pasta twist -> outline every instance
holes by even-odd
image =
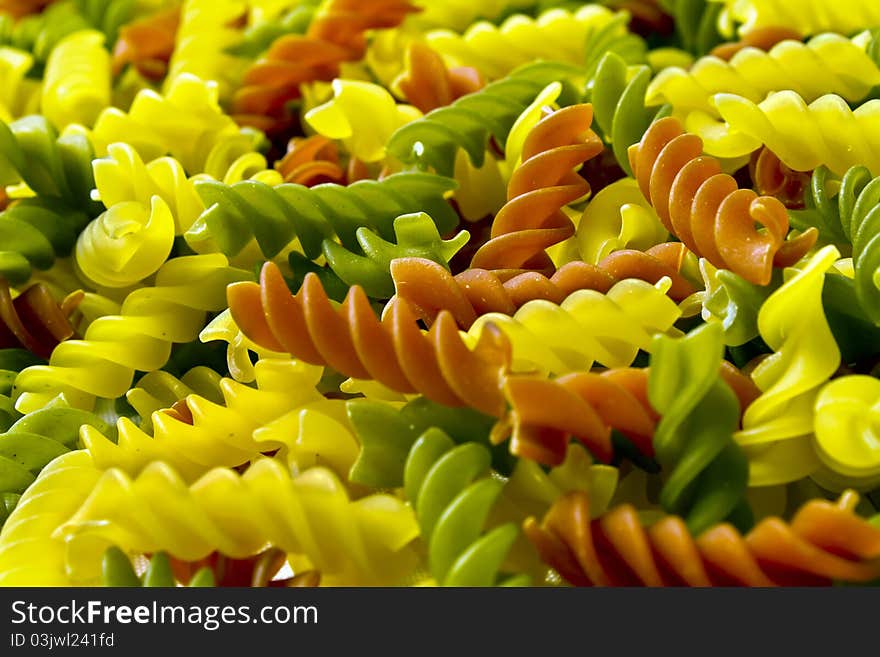
[[[446,267],[448,262],[467,242],[470,236],[468,232],[463,230],[449,240],[442,239],[432,219],[425,212],[399,216],[394,221],[395,243],[390,243],[363,226],[356,231],[358,242],[366,256],[360,256],[329,240],[323,241],[323,252],[329,267],[347,285],[359,285],[372,298],[387,299],[394,294],[394,286],[390,274],[391,262],[402,257],[422,257]]]
[[[443,313],[427,334],[422,334],[411,311],[400,303],[381,323],[376,317],[362,289],[354,285],[340,308],[334,308],[315,274],[307,274],[300,292],[291,296],[277,266],[270,262],[263,266],[259,284],[231,285],[228,290],[229,306],[235,321],[245,335],[259,345],[277,352],[288,353],[306,362],[329,365],[344,375],[359,379],[371,379],[401,393],[420,392],[430,399],[451,406],[468,406],[497,417],[505,406],[500,391],[500,378],[509,358],[509,345],[503,335],[490,329],[485,331],[473,351],[465,345],[451,316]]]
[[[327,102],[308,111],[305,115],[305,121],[319,134],[329,138],[341,140],[350,154],[354,157],[365,162],[376,162],[385,159],[385,143],[400,126],[421,117],[421,112],[412,106],[396,104],[392,95],[384,88],[375,84],[353,80],[335,79],[332,83],[333,97]]]
[[[252,64],[244,75],[241,88],[236,91],[232,100],[232,110],[237,122],[242,125],[251,125],[270,132],[276,131],[285,124],[285,104],[300,97],[300,85],[318,80],[330,80],[338,76],[340,63],[361,59],[366,50],[366,33],[371,29],[396,27],[407,15],[417,9],[407,0],[328,0],[316,14],[305,35],[287,34],[276,39],[265,54]]]
[[[455,65],[473,67],[490,80],[500,79],[520,66],[541,59],[547,59],[579,65],[587,63],[591,38],[600,32],[607,38],[617,40],[634,39],[625,28],[629,15],[613,12],[599,5],[586,5],[575,11],[560,9],[550,9],[533,18],[522,14],[513,15],[497,26],[487,22],[473,23],[462,35],[446,29],[430,32],[426,35],[427,44]]]
[[[481,314],[467,332],[472,341],[478,340],[490,325],[509,339],[513,349],[513,369],[520,371],[534,370],[561,374],[580,370],[589,371],[596,362],[606,367],[627,367],[633,362],[640,350],[650,352],[652,335],[670,331],[683,312],[667,295],[671,282],[664,278],[655,286],[640,280],[626,279],[614,284],[606,294],[590,290],[578,290],[568,296],[558,305],[542,300],[528,301],[511,316],[498,313]]]
[[[749,168],[751,177],[754,182],[756,192],[761,195],[776,196],[788,209],[799,209],[803,207],[804,193],[810,183],[810,177],[807,173],[794,171],[788,167],[771,151],[765,147],[754,153],[750,159]]]
[[[546,86],[558,80],[568,86],[558,102],[561,106],[573,104],[575,93],[570,84],[582,74],[580,68],[556,62],[537,62],[517,69],[503,79],[490,84],[479,91],[462,97],[446,107],[441,107],[416,120],[401,127],[393,134],[387,144],[387,151],[405,164],[434,169],[440,175],[450,176],[454,172],[457,152],[463,148],[473,166],[478,168],[484,165],[487,145],[490,135],[499,143],[506,143],[508,135],[516,120]]]
[[[441,432],[459,444],[476,443],[491,447],[488,437],[493,423],[492,419],[471,409],[454,409],[434,403],[424,397],[417,397],[399,409],[389,403],[366,399],[355,399],[346,402],[347,415],[360,443],[359,454],[351,469],[348,477],[351,482],[374,488],[398,488],[404,485],[405,464],[416,441],[431,432]],[[492,465],[495,470],[506,473],[510,470],[510,457],[507,452],[494,448],[492,452]]]
[[[249,4],[242,0],[184,0],[181,7],[177,33],[168,65],[165,90],[169,90],[181,76],[188,75],[216,84],[220,99],[226,100],[237,86],[247,67],[247,60],[228,54],[225,50],[241,42],[241,31],[235,27],[236,22],[244,18]]]
[[[787,39],[775,45],[766,52],[756,47],[745,47],[726,61],[714,56],[703,57],[687,70],[679,67],[667,67],[654,78],[648,88],[645,101],[649,105],[671,104],[682,117],[693,110],[715,115],[715,109],[711,102],[712,97],[719,92],[735,94],[759,103],[770,93],[782,89],[792,89],[809,102],[829,93],[836,94],[851,102],[861,102],[880,81],[880,67],[867,53],[863,38],[848,39],[836,34],[821,34],[804,43],[799,40]]]
[[[505,379],[504,390],[510,410],[493,429],[492,440],[498,443],[510,436],[510,452],[518,457],[549,465],[560,465],[564,460],[570,437],[574,437],[584,445],[596,459],[608,463],[613,455],[612,429],[620,433],[633,443],[639,454],[650,456],[654,453],[651,442],[657,418],[647,399],[647,373],[638,369],[615,369],[600,373],[576,372],[551,380],[528,375],[513,375]]]
[[[742,529],[752,525],[752,513],[744,497],[748,480],[748,463],[742,450],[731,438],[738,427],[741,412],[735,394],[717,373],[724,349],[721,328],[716,324],[706,324],[678,340],[657,336],[651,358],[648,397],[653,407],[662,416],[654,434],[654,446],[658,462],[669,473],[660,494],[660,503],[667,512],[684,517],[689,532],[696,534],[726,519]]]
[[[704,137],[707,152],[718,157],[732,158],[748,155],[763,145],[775,153],[784,164],[796,171],[810,171],[824,164],[839,175],[852,166],[863,165],[875,173],[880,173],[880,161],[876,154],[877,140],[875,127],[880,109],[880,100],[870,100],[860,105],[853,111],[842,97],[832,94],[823,95],[808,104],[796,91],[785,90],[772,93],[758,103],[736,94],[718,93],[713,96],[713,102],[722,119],[721,124],[709,118],[689,123],[689,129]]]
[[[222,376],[207,366],[195,366],[179,378],[167,371],[161,370],[150,372],[141,377],[135,386],[126,393],[126,400],[139,416],[139,426],[144,432],[153,433],[152,416],[157,411],[170,409],[176,405],[179,410],[181,406],[180,402],[189,396],[195,394],[215,403],[223,403],[224,399],[221,390]]]
[[[595,115],[596,123],[601,130],[605,143],[609,144],[619,166],[629,175],[633,175],[627,152],[629,146],[639,142],[652,122],[665,114],[663,107],[659,110],[647,107],[644,100],[647,88],[651,78],[651,69],[646,66],[637,66],[631,76],[625,60],[613,52],[608,52],[600,60],[588,91]]]
[[[114,75],[119,75],[127,65],[134,67],[141,76],[152,81],[158,81],[164,78],[167,72],[168,64],[174,50],[176,37],[180,21],[180,7],[173,6],[127,24],[121,28],[112,53],[112,69]]]
[[[866,26],[880,25],[880,7],[869,0],[847,0],[831,5],[818,0],[811,0],[795,5],[788,3],[784,0],[723,0],[728,20],[733,20],[741,24],[739,32],[746,34],[756,29],[773,25],[783,25],[803,36],[807,36],[821,32],[854,33]]]
[[[442,266],[430,260],[414,257],[397,258],[391,262],[390,268],[396,294],[389,302],[389,306],[403,298],[420,319],[431,324],[442,310],[449,311],[461,329],[468,330],[479,316],[489,313],[512,315],[526,303],[536,300],[544,300],[558,305],[577,290],[592,290],[606,295],[616,283],[628,278],[639,279],[655,285],[665,276],[673,282],[666,293],[674,300],[681,301],[696,291],[678,271],[684,246],[670,243],[648,251],[624,250],[614,252],[601,261],[598,266],[579,261],[565,264],[549,278],[536,272],[525,272],[503,282],[495,272],[472,268],[454,276]]]
[[[86,426],[82,432],[82,442],[99,468],[105,470],[116,468],[135,476],[151,462],[161,461],[173,467],[179,476],[187,481],[192,481],[214,467],[234,467],[248,463],[261,454],[277,448],[282,444],[256,440],[255,431],[293,410],[323,399],[315,388],[321,373],[321,369],[287,360],[266,360],[257,362],[256,371],[258,390],[225,378],[219,383],[224,403],[216,403],[197,395],[190,395],[170,413],[157,412],[152,415],[152,437],[125,417],[117,422],[118,441],[115,435],[108,437],[99,430]]]
[[[196,182],[196,188],[207,209],[186,233],[187,242],[198,251],[218,250],[231,256],[240,253],[254,237],[261,253],[272,259],[296,238],[308,258],[315,259],[321,254],[324,241],[337,236],[343,248],[357,253],[360,249],[357,235],[360,228],[372,229],[384,239],[394,239],[394,220],[401,215],[421,211],[429,214],[440,233],[446,234],[458,224],[458,217],[443,197],[456,186],[451,179],[421,173],[403,173],[390,176],[381,181],[364,180],[345,187],[329,184],[308,188],[297,185],[285,184],[273,188],[255,180],[228,185],[208,180]]]
[[[503,281],[530,270],[550,275],[555,267],[545,250],[571,237],[575,231],[573,223],[563,211],[565,206],[590,193],[590,185],[573,170],[600,153],[603,148],[600,138],[589,128],[592,122],[592,107],[587,103],[561,109],[546,116],[531,129],[523,146],[521,163],[510,178],[506,203],[494,218],[489,240],[479,248],[473,257],[470,266],[494,271]]]
[[[294,137],[288,142],[287,151],[283,157],[274,164],[275,168],[281,175],[285,183],[299,184],[309,187],[324,183],[350,184],[371,177],[365,164],[355,158],[350,158],[347,166],[343,167],[335,142],[319,134],[302,138]]]
[[[86,452],[78,450],[63,454],[48,464],[24,494],[0,531],[0,586],[70,586],[76,584],[98,584],[101,576],[97,571],[84,581],[66,570],[67,546],[64,541],[52,539],[53,532],[73,514],[88,497],[102,473],[95,468]]]
[[[536,4],[535,0],[451,0],[441,3],[437,3],[432,0],[416,0],[415,5],[422,11],[409,19],[427,27],[446,28],[460,31],[480,19],[493,20],[506,13],[513,11],[530,9]]]
[[[511,522],[484,531],[484,526],[491,510],[504,489],[504,483],[487,475],[491,458],[487,448],[473,443],[457,445],[440,430],[429,430],[413,444],[404,468],[404,491],[415,511],[423,539],[427,545],[429,569],[434,580],[442,586],[491,586],[497,583],[505,559],[518,535],[518,528]],[[502,585],[528,585],[529,577],[504,581]]]
[[[448,105],[458,98],[478,91],[485,86],[484,78],[477,69],[471,66],[447,67],[438,53],[425,43],[413,42],[407,47],[404,70],[392,83],[392,88],[397,89],[405,99],[423,113]]]
[[[189,74],[183,73],[171,79],[164,96],[145,88],[136,95],[128,112],[112,107],[102,111],[89,135],[98,157],[106,155],[109,145],[118,142],[127,142],[146,162],[168,154],[179,161],[189,175],[204,173],[222,181],[230,165],[230,150],[236,158],[243,151],[253,151],[253,136],[237,127],[233,119],[224,113],[219,104],[217,82],[203,81]]]
[[[130,388],[135,370],[146,372],[158,369],[168,361],[172,344],[189,342],[195,339],[203,326],[206,312],[215,312],[225,307],[225,288],[228,283],[249,279],[250,273],[229,267],[224,256],[216,254],[207,256],[188,256],[171,259],[157,272],[154,287],[136,289],[127,296],[117,314],[103,316],[91,323],[82,340],[69,340],[56,347],[47,366],[38,366],[25,369],[16,380],[16,389],[20,394],[16,407],[26,410],[35,409],[61,391],[74,406],[91,408],[95,397],[114,398],[121,396]]]
[[[41,358],[48,358],[59,343],[74,336],[75,332],[69,318],[84,297],[82,291],[73,292],[59,304],[52,296],[46,285],[38,283],[29,286],[14,298],[7,282],[0,277],[0,348],[21,347]]]
[[[110,55],[104,47],[105,35],[96,30],[82,30],[67,36],[56,45],[48,59],[45,70],[41,104],[43,115],[58,128],[62,129],[69,124],[74,123],[92,126],[100,113],[110,104],[111,88]]]
[[[814,254],[801,270],[793,272],[789,279],[764,302],[758,315],[758,326],[761,336],[774,353],[759,363],[752,373],[752,378],[763,393],[745,412],[741,430],[734,435],[735,440],[743,447],[750,461],[750,485],[761,486],[793,481],[813,472],[819,466],[811,438],[813,427],[813,408],[819,388],[835,373],[840,363],[841,354],[824,314],[822,303],[822,292],[824,275],[840,254],[834,246],[827,246]]]
[[[776,288],[773,284],[766,286],[755,286],[736,274],[724,269],[718,269],[702,258],[699,267],[706,287],[701,299],[702,307],[702,316],[705,322],[719,322],[723,328],[725,344],[732,346],[744,345],[759,335],[758,324],[758,314],[763,304]]]
[[[702,139],[684,132],[679,120],[669,117],[652,124],[639,144],[631,147],[629,153],[631,164],[644,196],[651,202],[667,229],[678,237],[693,252],[704,257],[717,267],[728,269],[759,286],[769,284],[773,266],[782,267],[795,263],[813,246],[817,237],[816,230],[808,230],[796,237],[786,240],[789,229],[788,215],[783,204],[773,197],[759,197],[752,190],[740,189],[733,177],[721,173],[720,164],[714,158],[702,156]],[[767,232],[759,232],[755,226],[756,222],[764,226]]]
[[[850,169],[841,177],[832,176],[826,167],[821,167],[813,173],[809,190],[805,197],[807,209],[803,212],[794,214],[793,220],[801,225],[814,227],[818,229],[822,238],[844,249],[851,247],[855,291],[862,310],[874,324],[880,326],[880,286],[877,281],[877,273],[880,269],[880,183],[880,177],[873,177],[866,167],[858,166]]]
[[[133,480],[117,469],[105,472],[88,498],[56,534],[70,545],[71,568],[85,576],[100,567],[102,549],[113,543],[127,552],[150,553],[163,550],[173,557],[187,561],[199,560],[216,551],[236,559],[258,554],[268,545],[307,559],[329,584],[357,585],[396,584],[411,574],[417,565],[416,555],[408,545],[418,536],[418,526],[411,510],[395,497],[379,494],[351,501],[342,483],[331,471],[318,467],[293,478],[282,464],[272,459],[261,459],[241,475],[227,469],[212,469],[190,487],[166,464],[153,463]],[[136,517],[148,514],[156,520],[149,527],[137,522]]]
[[[0,214],[0,275],[16,285],[28,281],[33,268],[49,269],[57,257],[69,255],[79,232],[99,210],[100,206],[89,199],[89,193],[94,184],[91,169],[92,150],[86,139],[78,135],[59,136],[42,116],[29,116],[7,125],[0,122],[0,184],[8,185],[23,182],[35,193],[34,197],[23,199]]]
[[[34,62],[33,57],[30,53],[6,46],[0,46],[0,120],[8,122],[25,115],[38,112],[41,98],[41,82],[28,78],[27,74],[32,67]]]
[[[880,397],[880,381],[873,377],[862,375],[849,375],[834,380],[824,386],[817,396],[814,408],[814,437],[817,454],[828,474],[820,472],[817,478],[821,484],[835,490],[851,487],[857,487],[867,490],[875,487],[880,480],[880,458],[878,458],[877,401]]]
[[[26,415],[13,424],[6,432],[0,434],[0,494],[21,494],[31,485],[44,467],[55,458],[77,448],[80,426],[93,426],[115,439],[112,427],[91,413],[67,407],[57,405],[44,408]]]
[[[524,530],[545,561],[559,572],[565,580],[576,586],[784,586],[829,585],[836,581],[864,583],[876,578],[880,572],[880,530],[852,512],[859,497],[852,491],[843,494],[836,503],[815,499],[803,504],[789,524],[777,516],[764,519],[745,536],[728,523],[717,524],[694,537],[681,518],[669,515],[648,528],[642,527],[636,509],[630,505],[618,506],[595,520],[590,520],[590,499],[588,494],[580,491],[567,494],[556,501],[541,523],[531,517],[524,525]]]

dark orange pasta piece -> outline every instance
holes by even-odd
[[[331,80],[338,76],[340,63],[361,59],[366,49],[366,33],[371,29],[390,28],[399,25],[408,14],[419,10],[408,0],[329,0],[322,7],[311,23],[305,35],[286,34],[276,39],[265,54],[256,61],[244,75],[242,86],[233,96],[232,113],[238,124],[252,126],[271,133],[286,127],[291,118],[286,110],[287,103],[300,97],[300,84],[321,80]]]
[[[800,209],[804,207],[804,193],[810,184],[812,172],[801,172],[792,170],[787,166],[771,151],[766,146],[752,154],[749,169],[756,190],[759,194],[772,196],[778,199],[789,209]]]
[[[21,347],[42,358],[48,358],[57,344],[74,336],[75,331],[68,318],[83,298],[83,293],[79,291],[72,293],[60,304],[54,299],[46,286],[41,283],[37,283],[30,286],[13,300],[9,286],[5,279],[0,278],[0,348]]]
[[[389,307],[403,298],[423,321],[432,323],[440,311],[449,310],[461,328],[466,329],[482,314],[497,312],[512,315],[522,305],[531,300],[542,299],[558,304],[576,290],[594,290],[605,294],[618,281],[628,278],[635,278],[655,284],[664,276],[673,280],[668,296],[679,301],[694,293],[695,289],[679,272],[686,249],[680,242],[656,245],[647,251],[623,250],[612,253],[597,265],[577,261],[566,264],[549,277],[537,272],[525,272],[503,281],[496,273],[483,269],[471,268],[454,276],[441,265],[427,259],[412,257],[396,259],[390,265],[397,294],[389,302]]]
[[[653,123],[640,142],[629,149],[630,163],[644,195],[652,204],[664,225],[692,251],[717,267],[731,270],[754,284],[763,285],[769,284],[773,267],[789,266],[801,258],[815,243],[818,233],[811,228],[792,240],[785,240],[789,230],[789,220],[785,206],[773,196],[759,196],[752,190],[740,189],[732,176],[722,173],[720,163],[715,158],[702,155],[702,140],[696,135],[685,133],[679,121],[671,116]]]
[[[717,524],[694,539],[681,517],[669,516],[647,528],[642,526],[636,509],[630,505],[620,505],[596,519],[591,519],[589,494],[577,491],[562,496],[555,502],[540,523],[533,517],[525,521],[524,530],[544,561],[575,586],[760,586],[829,585],[835,581],[862,583],[880,577],[880,530],[852,512],[859,497],[852,491],[845,492],[836,503],[817,499],[806,502],[789,524],[778,518],[766,518],[744,536],[728,523]]]
[[[351,158],[347,165],[343,166],[335,142],[319,134],[308,137],[293,137],[288,143],[288,150],[284,157],[275,163],[275,168],[282,176],[285,182],[299,184],[310,187],[319,184],[330,182],[340,184],[347,184],[370,177],[365,164],[356,158]]]
[[[413,42],[407,49],[404,73],[395,81],[408,102],[426,114],[434,109],[448,105],[458,98],[477,91],[486,85],[479,71],[471,67],[459,67],[447,68],[439,54],[422,42]]]
[[[590,192],[590,184],[575,171],[585,162],[603,151],[602,141],[590,128],[593,115],[592,104],[579,104],[548,114],[531,130],[525,141],[522,154],[522,163],[514,172],[508,184],[507,202],[496,215],[492,225],[490,239],[475,252],[470,267],[491,270],[504,281],[526,271],[536,271],[550,276],[555,268],[545,249],[572,237],[575,227],[562,208]]]
[[[475,349],[469,349],[460,336],[457,325],[449,313],[441,313],[427,334],[422,333],[413,314],[405,304],[398,304],[380,321],[376,316],[365,293],[359,286],[352,286],[343,303],[337,307],[328,298],[317,276],[308,273],[298,294],[291,295],[276,265],[267,262],[261,273],[260,283],[232,284],[228,289],[229,306],[237,325],[254,342],[267,348],[288,353],[309,363],[330,366],[349,377],[374,380],[401,393],[418,392],[435,401],[450,406],[470,406],[497,418],[504,410],[501,381],[510,359],[510,346],[505,336],[493,327],[483,333]]]
[[[112,63],[114,75],[118,75],[126,65],[132,64],[144,78],[156,81],[161,80],[167,72],[167,67],[175,46],[175,41],[180,19],[180,7],[172,7],[123,26],[120,30],[113,52]]]

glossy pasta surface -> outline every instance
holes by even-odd
[[[834,586],[880,584],[880,1],[867,0],[0,0],[0,586],[494,587],[641,586]]]

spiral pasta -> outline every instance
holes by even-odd
[[[428,431],[413,444],[404,468],[404,487],[407,498],[413,506],[421,529],[421,536],[428,545],[429,569],[434,580],[443,586],[490,586],[496,583],[505,558],[519,532],[511,522],[483,532],[488,514],[504,487],[503,483],[485,475],[490,464],[490,454],[485,447],[472,443],[456,446],[451,439],[440,431]],[[529,582],[521,578],[507,579],[502,585],[523,585]]]
[[[299,293],[291,295],[276,265],[270,262],[263,267],[259,284],[232,285],[229,289],[229,306],[236,324],[255,343],[277,352],[285,352],[306,362],[327,365],[350,377],[375,380],[398,392],[420,392],[432,400],[451,406],[468,406],[497,417],[503,407],[499,379],[509,357],[509,344],[497,331],[485,330],[473,351],[465,345],[451,316],[443,313],[425,336],[421,333],[411,312],[400,303],[381,323],[375,315],[362,289],[354,286],[339,309],[333,307],[316,275],[308,274]]]
[[[702,139],[684,132],[679,120],[669,117],[652,124],[639,144],[631,147],[629,153],[631,164],[644,196],[650,200],[667,229],[681,239],[690,250],[705,257],[717,267],[729,269],[751,282],[761,285],[769,283],[773,267],[786,266],[798,260],[815,244],[817,231],[809,230],[796,237],[786,240],[789,230],[788,216],[782,203],[772,197],[760,197],[750,190],[740,188],[732,177],[721,173],[720,164],[712,157],[702,157]],[[764,226],[767,232],[757,232],[756,222]]]
[[[588,103],[568,107],[547,115],[529,132],[522,149],[522,163],[515,169],[508,186],[508,201],[495,216],[489,240],[481,246],[472,259],[470,267],[494,271],[502,280],[530,270],[552,274],[553,265],[546,253],[546,249],[567,239],[574,234],[574,225],[561,208],[589,193],[590,185],[573,170],[600,153],[603,147],[597,135],[591,130],[592,108]]]
[[[119,75],[126,66],[132,66],[145,78],[151,80],[160,80],[166,75],[169,61],[174,51],[176,36],[180,20],[180,7],[174,6],[126,24],[121,28],[112,53],[112,68],[114,75]]]
[[[655,338],[648,384],[648,397],[653,407],[661,416],[654,435],[653,443],[659,464],[669,472],[659,499],[665,511],[684,517],[689,531],[695,535],[725,519],[740,527],[751,526],[751,512],[744,498],[748,477],[748,463],[741,449],[732,439],[733,432],[738,428],[740,412],[736,396],[727,384],[718,378],[718,369],[723,351],[722,332],[716,324],[706,324],[679,340],[662,337]]]
[[[350,481],[376,488],[394,488],[403,486],[405,466],[410,453],[417,440],[429,432],[440,432],[460,444],[477,442],[489,448],[488,436],[492,425],[492,419],[471,409],[454,409],[434,403],[424,397],[417,397],[399,409],[389,403],[365,399],[357,399],[346,402],[347,415],[360,443],[359,454],[349,473]],[[510,465],[505,454],[496,449],[492,453],[492,465],[497,471],[508,472]]]
[[[110,104],[111,86],[110,55],[104,47],[105,35],[95,30],[83,30],[67,36],[56,45],[46,63],[41,103],[42,113],[60,130],[72,122],[92,126],[102,110]]]
[[[849,168],[841,178],[831,176],[827,168],[821,167],[813,173],[809,193],[805,195],[807,210],[794,216],[795,220],[803,225],[817,228],[823,238],[842,248],[851,246],[854,284],[856,295],[864,312],[876,325],[880,325],[880,288],[877,281],[877,273],[880,269],[880,242],[878,238],[878,219],[880,215],[880,177],[875,178],[865,166]]]
[[[0,435],[0,492],[4,495],[20,495],[28,489],[45,466],[57,457],[77,448],[80,426],[93,426],[114,438],[113,428],[92,413],[59,405],[40,409],[21,418]]]
[[[425,36],[428,44],[455,65],[474,67],[488,79],[493,80],[503,77],[518,67],[538,59],[547,59],[581,65],[588,61],[589,38],[598,32],[605,32],[605,38],[619,40],[632,39],[625,26],[628,16],[615,13],[600,5],[586,5],[572,12],[561,9],[551,9],[534,18],[520,14],[512,16],[497,26],[487,22],[479,22],[472,25],[461,35],[447,29],[430,32]]]
[[[513,124],[540,91],[553,82],[575,80],[581,71],[577,67],[555,62],[539,62],[521,67],[503,79],[490,84],[479,91],[460,98],[448,106],[439,108],[418,119],[399,128],[391,137],[386,146],[388,152],[406,164],[417,165],[422,168],[432,168],[440,175],[453,175],[457,151],[463,148],[474,167],[480,167],[484,164],[487,145],[490,135],[500,142],[505,142]],[[559,104],[571,104],[572,89],[568,89]]]
[[[41,87],[39,82],[28,78],[27,74],[33,65],[33,57],[29,53],[10,47],[0,46],[0,120],[8,122],[39,110]]]
[[[89,558],[89,553],[113,543],[125,551],[144,553],[162,550],[179,559],[195,561],[216,551],[240,559],[260,552],[267,544],[304,557],[321,571],[324,581],[350,585],[388,584],[398,582],[413,573],[418,561],[409,545],[419,534],[413,512],[393,496],[378,494],[351,501],[342,483],[328,470],[316,467],[294,478],[275,460],[262,458],[241,475],[226,469],[211,470],[188,488],[173,469],[160,463],[152,464],[133,480],[117,469],[104,473],[83,505],[58,529],[58,535],[68,542],[72,561],[70,568],[86,577],[99,559]],[[156,523],[148,528],[133,521],[132,509],[155,513]]]
[[[366,50],[365,33],[371,29],[395,27],[416,8],[407,0],[330,0],[321,7],[310,24],[305,35],[287,34],[276,39],[265,54],[250,66],[243,76],[241,87],[235,92],[232,101],[233,114],[241,125],[250,125],[272,132],[285,124],[285,104],[300,97],[300,84],[319,80],[330,80],[337,76],[340,63],[360,59]]]
[[[609,367],[628,367],[641,350],[650,351],[652,335],[669,331],[681,315],[681,310],[666,294],[672,284],[669,279],[663,278],[655,285],[634,279],[625,279],[616,283],[604,294],[591,290],[578,290],[566,297],[559,305],[539,299],[525,303],[511,317],[497,312],[479,316],[467,332],[473,341],[478,340],[490,326],[508,337],[513,349],[513,369],[520,371],[534,370],[559,374],[582,370],[587,371],[596,363]]]
[[[562,495],[540,523],[532,517],[525,523],[524,530],[544,559],[572,584],[579,586],[778,586],[830,585],[834,581],[865,583],[877,577],[880,533],[873,525],[852,512],[859,497],[851,491],[842,495],[836,504],[823,500],[811,500],[801,507],[789,524],[777,517],[764,519],[745,536],[728,523],[716,524],[694,537],[680,517],[668,516],[648,528],[642,527],[635,508],[629,505],[620,506],[591,521],[589,496],[582,491]]]
[[[379,236],[389,240],[394,239],[394,220],[402,214],[423,211],[433,219],[439,232],[446,233],[457,224],[457,216],[444,197],[456,185],[452,180],[428,174],[400,173],[388,177],[381,181],[364,180],[345,187],[329,184],[309,188],[288,184],[272,187],[258,181],[241,182],[231,185],[206,180],[196,183],[196,189],[207,208],[185,235],[189,244],[198,251],[216,249],[229,255],[237,255],[254,237],[262,254],[269,258],[275,256],[294,240],[298,240],[304,254],[312,259],[317,258],[325,241],[337,236],[344,249],[357,252],[361,249],[356,236],[360,228],[373,229]],[[199,245],[206,242],[209,246],[204,249]]]
[[[774,152],[785,165],[797,171],[810,171],[823,164],[839,175],[856,164],[866,166],[873,172],[880,172],[880,164],[876,155],[876,134],[875,129],[880,101],[871,99],[852,110],[842,97],[832,94],[823,95],[808,104],[797,92],[787,90],[771,93],[758,104],[737,94],[721,93],[713,95],[713,102],[722,119],[720,123],[710,119],[689,120],[689,129],[704,137],[707,152],[713,155],[731,158],[747,155],[764,145]]]
[[[449,310],[461,329],[469,329],[480,315],[491,313],[514,315],[518,308],[533,300],[543,300],[560,305],[570,295],[579,290],[591,290],[604,294],[610,291],[614,284],[626,278],[640,279],[655,285],[665,276],[673,282],[667,292],[671,298],[681,301],[696,291],[679,273],[669,258],[682,250],[680,246],[665,244],[648,252],[622,250],[612,253],[596,266],[583,262],[570,262],[560,268],[549,278],[536,272],[522,273],[503,282],[495,273],[480,269],[470,268],[454,276],[439,264],[423,258],[408,257],[392,260],[390,268],[396,291],[389,304],[397,303],[397,299],[404,299],[423,321],[432,323],[440,311]]]
[[[761,336],[775,352],[757,365],[751,376],[763,393],[744,413],[741,430],[733,436],[743,448],[750,462],[750,485],[761,486],[789,482],[810,474],[819,464],[811,441],[814,403],[819,389],[835,372],[840,362],[840,351],[826,320],[822,305],[822,284],[825,273],[840,254],[835,247],[829,246],[818,251],[800,271],[794,271],[788,280],[764,302],[758,316],[758,326]]]
[[[109,438],[100,431],[86,426],[82,432],[82,443],[100,469],[116,468],[135,476],[152,461],[161,461],[173,467],[180,477],[187,481],[193,481],[213,467],[237,467],[280,445],[258,440],[253,433],[259,428],[298,408],[321,399],[315,388],[321,369],[295,362],[267,360],[258,362],[256,369],[258,390],[226,378],[219,383],[224,403],[215,403],[197,395],[189,395],[173,414],[158,412],[152,415],[152,437],[125,417],[120,419],[117,426],[118,440],[114,434]]]
[[[682,117],[693,110],[715,115],[715,109],[711,101],[714,94],[722,92],[736,94],[755,102],[763,101],[768,93],[787,88],[798,93],[808,103],[825,94],[834,93],[851,102],[862,101],[874,86],[880,83],[880,66],[866,53],[864,39],[849,39],[836,34],[821,34],[804,43],[797,40],[784,40],[765,52],[757,48],[749,47],[739,51],[727,62],[713,56],[701,58],[689,70],[673,67],[664,69],[652,81],[647,91],[646,103],[652,106],[669,102]]]
[[[332,83],[333,99],[305,113],[305,120],[317,133],[329,138],[341,140],[353,157],[368,163],[383,160],[385,156],[385,144],[397,128],[421,116],[421,112],[410,105],[397,105],[392,95],[381,86],[365,82],[337,78]]]
[[[160,368],[168,360],[172,343],[188,342],[195,339],[203,325],[206,312],[219,310],[225,306],[225,288],[228,283],[249,278],[248,273],[228,266],[226,258],[219,254],[210,256],[188,256],[168,260],[156,274],[155,286],[135,290],[127,296],[117,314],[102,317],[91,323],[82,340],[68,340],[54,349],[48,366],[27,367],[16,380],[16,388],[20,395],[17,404],[20,409],[33,409],[62,391],[75,406],[91,407],[95,397],[116,398],[130,388],[135,369],[146,372]]]
[[[846,0],[830,5],[819,0],[811,0],[793,6],[783,0],[721,0],[729,19],[743,24],[738,29],[743,33],[747,34],[755,29],[772,25],[783,25],[805,36],[825,31],[844,33],[853,33],[866,26],[880,25],[880,7],[868,0]]]
[[[438,53],[426,44],[414,41],[407,46],[404,69],[392,83],[392,88],[397,90],[408,102],[424,113],[448,105],[460,97],[480,90],[485,84],[483,77],[475,67],[467,66],[447,67]]]

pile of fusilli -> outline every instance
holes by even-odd
[[[0,585],[251,586],[803,585],[880,582],[880,1],[859,0],[0,0]]]

